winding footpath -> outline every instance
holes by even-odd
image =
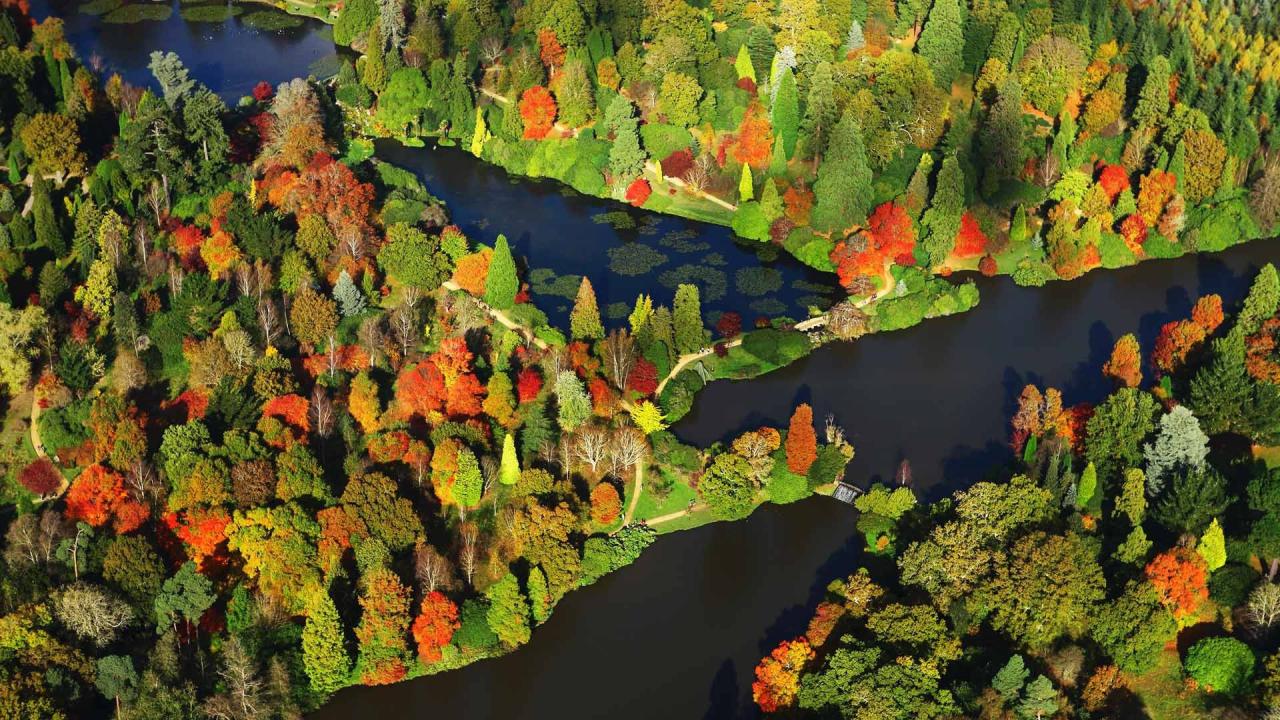
[[[536,336],[530,328],[514,320],[505,312],[492,306],[467,292],[468,296],[472,298],[479,306],[498,322],[508,329],[521,333],[528,341],[538,348],[544,350],[548,348],[547,342]],[[463,288],[451,279],[442,284],[443,288],[452,292],[466,292]]]

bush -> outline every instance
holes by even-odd
[[[1243,564],[1233,563],[1220,568],[1212,574],[1208,584],[1211,600],[1225,607],[1235,607],[1243,604],[1260,575],[1252,568]]]
[[[809,469],[807,478],[809,487],[813,488],[834,482],[843,472],[849,460],[836,446],[826,445],[819,448],[817,458]]]
[[[487,618],[490,603],[484,600],[472,598],[463,602],[460,612],[460,626],[454,636],[454,641],[462,647],[475,650],[482,650],[487,649],[497,644],[498,638],[489,625]]]
[[[772,472],[766,481],[766,490],[771,501],[778,504],[786,504],[805,498],[812,494],[806,477],[793,473],[788,469],[784,460],[778,460],[774,465]]]
[[[751,332],[744,336],[742,347],[746,352],[767,364],[777,367],[785,366],[807,354],[810,348],[809,339],[801,332],[764,329]]]
[[[1205,639],[1198,642],[1188,651],[1184,666],[1188,674],[1205,690],[1228,696],[1235,696],[1245,690],[1254,671],[1256,660],[1251,648],[1235,638],[1219,637]]]
[[[751,201],[740,204],[731,221],[731,226],[734,232],[742,238],[764,242],[770,240],[769,233],[770,224],[758,202]]]
[[[689,148],[693,141],[691,134],[683,128],[673,125],[655,123],[642,125],[640,131],[643,145],[652,159],[658,160],[665,159],[676,151]]]

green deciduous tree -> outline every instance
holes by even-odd
[[[80,149],[80,136],[75,121],[64,115],[49,113],[40,113],[31,118],[22,128],[20,136],[24,150],[31,163],[30,168],[33,173],[63,176],[70,174],[81,175],[85,173],[86,157]]]
[[[487,303],[496,308],[504,310],[509,309],[514,305],[516,296],[519,290],[519,283],[515,262],[505,235],[498,234],[486,278],[484,299]]]
[[[489,601],[487,616],[488,625],[497,636],[509,649],[528,642],[530,635],[530,609],[528,601],[521,589],[519,581],[515,575],[509,573],[488,589],[485,594]]]

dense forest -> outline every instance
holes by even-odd
[[[743,517],[760,501],[793,502],[836,480],[853,451],[830,419],[823,440],[807,405],[786,429],[761,428],[706,452],[682,445],[669,432],[653,393],[677,355],[708,344],[696,286],[680,286],[670,306],[642,295],[624,327],[605,330],[590,282],[583,280],[568,329],[554,329],[532,303],[506,239],[487,247],[468,240],[411,172],[371,159],[346,131],[329,88],[302,80],[259,88],[234,109],[191,77],[177,56],[156,52],[150,62],[159,93],[97,76],[77,60],[56,18],[33,24],[20,5],[6,5],[0,19],[0,123],[6,181],[0,188],[0,372],[3,376],[3,551],[0,564],[0,717],[295,718],[346,685],[388,683],[498,655],[526,642],[566,593],[634,560],[661,528],[640,521],[660,513],[687,523]],[[754,343],[773,349],[778,340],[767,333]]]
[[[77,57],[58,17],[34,22],[24,0],[0,1],[0,718],[298,718],[347,685],[390,683],[499,655],[527,642],[566,594],[630,563],[660,534],[829,491],[854,453],[840,425],[800,404],[787,427],[758,427],[706,449],[684,445],[667,429],[709,379],[750,377],[790,363],[819,345],[973,308],[978,290],[946,276],[971,270],[1028,284],[1238,243],[1271,232],[1280,218],[1280,165],[1273,156],[1280,61],[1273,16],[1264,4],[871,0],[535,0],[525,3],[351,0],[333,8],[334,40],[357,51],[333,79],[262,83],[233,106],[196,80],[174,53],[151,54],[152,88],[135,87]],[[1280,289],[1269,267],[1232,323],[1212,296],[1163,329],[1145,359],[1134,337],[1121,339],[1106,369],[1118,390],[1099,407],[1066,407],[1056,389],[1028,387],[1013,422],[1019,466],[948,501],[921,507],[908,488],[874,488],[858,501],[868,570],[834,585],[805,637],[786,642],[759,666],[759,706],[856,717],[1051,716],[1260,712],[1280,697],[1276,649],[1279,477],[1266,467],[1280,441]],[[731,226],[747,242],[772,243],[837,278],[850,297],[801,319],[704,314],[697,283],[681,283],[671,298],[640,295],[624,322],[605,324],[589,277],[579,284],[567,328],[551,325],[507,239],[467,237],[416,175],[374,157],[372,137],[457,145],[518,175],[554,177],[581,192]]]
[[[957,270],[1008,275],[1028,285],[1195,251],[1213,251],[1272,232],[1280,215],[1280,164],[1274,160],[1280,55],[1273,11],[1259,2],[1129,2],[1125,0],[709,0],[531,0],[524,3],[349,0],[337,15],[334,38],[364,53],[337,75],[338,97],[363,132],[411,139],[428,134],[445,138],[516,174],[559,179],[581,192],[732,226],[742,238],[779,245],[809,265],[831,272],[875,319],[878,296],[916,295],[910,323],[928,315],[932,291],[921,294],[917,274],[947,275]]]
[[[757,667],[753,695],[761,709],[850,718],[1045,718],[1056,717],[1251,718],[1280,716],[1280,456],[1280,353],[1280,280],[1270,264],[1258,276],[1238,316],[1226,322],[1218,296],[1201,297],[1189,318],[1166,323],[1145,359],[1135,335],[1122,336],[1102,370],[1116,389],[1097,406],[1066,406],[1061,391],[1028,384],[1019,397],[1010,441],[1020,457],[999,482],[982,482],[932,505],[919,505],[910,487],[877,485],[856,501],[867,544],[865,568],[831,584],[802,636],[780,643]]]

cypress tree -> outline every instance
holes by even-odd
[[[519,478],[521,472],[517,455],[513,433],[509,432],[504,437],[500,468],[499,479],[502,484],[510,486],[515,485]]]
[[[754,189],[752,176],[749,164],[744,163],[742,166],[742,171],[739,184],[739,198],[740,202],[751,202],[754,198]]]
[[[963,32],[964,16],[959,0],[935,0],[919,39],[917,47],[920,54],[927,59],[934,72],[935,79],[938,85],[944,88],[950,88],[960,66],[964,42]]]
[[[964,175],[955,156],[945,158],[937,178],[936,188],[929,209],[925,212],[922,223],[928,233],[921,244],[929,256],[931,265],[938,265],[945,261],[953,248],[956,235],[959,230],[964,208]]]
[[[861,129],[852,111],[846,111],[832,133],[827,161],[819,165],[818,178],[814,185],[816,203],[811,216],[811,223],[816,230],[840,233],[852,225],[864,222],[870,205],[872,172],[868,164]]]
[[[788,469],[792,472],[801,475],[806,475],[817,458],[817,443],[811,406],[802,402],[795,410],[790,420],[785,446],[785,452]]]
[[[595,293],[589,279],[584,276],[580,285],[570,317],[570,324],[571,336],[575,339],[594,340],[604,338],[604,331],[601,321]]]
[[[782,141],[787,160],[793,157],[797,140],[800,121],[798,91],[794,75],[788,67],[782,72],[776,96],[773,101],[771,108],[771,120],[773,127]]]
[[[677,289],[674,301],[674,336],[676,351],[681,354],[693,353],[701,350],[706,341],[706,332],[703,324],[698,286],[690,284],[680,284]]]
[[[63,236],[56,216],[51,196],[51,190],[49,182],[42,177],[36,172],[32,188],[32,215],[34,219],[34,231],[37,244],[49,249],[58,257],[64,256],[69,249],[66,240]]]
[[[513,307],[518,290],[518,280],[516,266],[506,238],[500,234],[496,241],[486,280],[484,300],[493,307],[504,310]]]

